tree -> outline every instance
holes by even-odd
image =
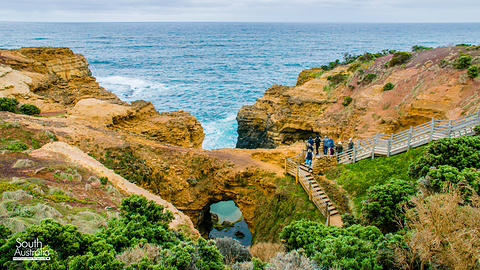
[[[407,181],[399,179],[392,179],[384,184],[370,187],[367,191],[367,196],[362,208],[362,218],[364,223],[376,226],[384,233],[393,232],[398,230],[398,221],[404,220],[401,211],[403,203],[407,202],[410,197],[416,193],[416,190],[413,186],[413,184]]]

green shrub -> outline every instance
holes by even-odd
[[[363,82],[366,82],[368,84],[372,82],[373,80],[377,78],[377,75],[373,73],[368,73],[368,75],[367,73],[363,79]]]
[[[480,134],[480,125],[478,125],[474,127],[474,131],[478,137]]]
[[[363,204],[362,211],[362,218],[364,223],[367,224],[376,226],[384,233],[394,232],[394,231],[398,230],[399,222],[403,221],[403,215],[401,210],[402,206],[410,197],[416,193],[416,190],[413,186],[413,184],[407,181],[399,179],[392,179],[383,185],[373,186],[368,189],[366,199]]]
[[[407,52],[398,52],[394,53],[392,58],[389,62],[389,66],[392,67],[398,65],[403,64],[409,60],[411,58],[412,54]]]
[[[327,80],[328,80],[333,84],[338,84],[342,82],[346,79],[347,76],[343,74],[339,73],[341,74],[337,74],[332,76],[328,76]]]
[[[99,179],[102,185],[106,185],[108,181],[108,178],[104,176],[100,177]]]
[[[425,149],[425,154],[421,156],[418,160],[410,165],[408,172],[412,178],[418,178],[426,176],[433,167],[437,168],[441,165],[449,165],[456,168],[460,171],[471,168],[480,169],[480,137],[474,136],[475,137],[465,136],[464,137],[439,139],[430,143]]]
[[[353,98],[349,97],[351,96],[346,96],[348,97],[345,97],[344,102],[342,102],[342,105],[346,107],[347,106],[353,101]]]
[[[478,66],[474,65],[472,66],[471,66],[467,69],[467,73],[470,78],[475,78],[477,77],[479,73],[478,70]]]
[[[1,98],[0,99],[0,111],[6,111],[15,113],[16,112],[16,108],[18,104],[18,101],[14,98],[7,98],[3,97]]]
[[[296,221],[285,227],[280,234],[280,238],[285,241],[287,251],[303,249],[308,257],[312,257],[321,265],[327,269],[333,268],[344,269],[382,269],[376,262],[377,252],[377,248],[382,238],[382,234],[379,229],[373,226],[368,226],[354,225],[344,229],[332,226],[328,227],[312,221],[301,220]]]
[[[29,146],[27,144],[20,142],[14,142],[3,148],[6,150],[16,151],[20,152],[29,149]]]
[[[412,52],[414,52],[426,50],[433,49],[433,47],[429,47],[417,45],[413,45],[415,46],[412,46]]]
[[[30,104],[24,104],[20,106],[18,110],[19,110],[20,113],[28,115],[36,115],[40,114],[41,111],[40,110],[37,106]]]
[[[465,69],[469,67],[473,58],[468,54],[462,54],[462,55],[456,58],[453,62],[453,66],[458,69]]]
[[[356,87],[353,85],[349,84],[348,86],[349,90],[352,90]]]
[[[393,84],[389,82],[385,84],[383,88],[383,91],[387,91],[392,89],[394,88],[394,84]]]

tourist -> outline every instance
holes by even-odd
[[[352,138],[350,138],[349,141],[348,146],[348,150],[352,150],[354,146],[354,141],[353,143]]]
[[[334,155],[334,150],[335,144],[333,138],[329,137],[329,141],[330,155]]]
[[[313,153],[312,149],[308,149],[305,157],[306,161],[306,165],[308,165],[308,171],[312,170],[311,169],[311,166],[313,157]]]
[[[323,143],[323,154],[326,155],[327,155],[328,148],[329,148],[328,146],[329,142],[327,137],[326,135],[322,141]]]
[[[312,145],[313,148],[314,142],[313,140],[312,137],[309,137],[308,142],[311,146]]]
[[[337,155],[338,155],[342,153],[343,152],[343,148],[341,140],[336,146],[336,150],[335,148]]]
[[[314,141],[315,145],[315,154],[318,155],[319,155],[319,151],[318,151],[320,144],[321,141],[318,135],[317,135]]]

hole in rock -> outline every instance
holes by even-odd
[[[229,237],[238,240],[242,245],[247,246],[251,245],[251,240],[252,236],[250,231],[239,208],[235,204],[233,200],[227,201],[221,201],[217,203],[210,205],[210,214],[213,226],[209,233],[209,238],[218,238]]]

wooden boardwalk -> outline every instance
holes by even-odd
[[[327,219],[326,222],[326,226],[331,225],[341,227],[343,224],[339,213],[337,209],[326,193],[321,187],[309,171],[307,166],[305,165],[304,152],[303,152],[297,156],[285,159],[285,172],[295,177],[297,183],[300,183],[309,196],[310,199]]]
[[[374,136],[357,142],[353,149],[345,151],[338,156],[338,162],[345,164],[354,163],[362,159],[369,158],[373,158],[376,156],[389,156],[408,151],[409,149],[427,144],[431,141],[443,138],[452,138],[476,134],[473,129],[476,125],[480,125],[480,109],[477,113],[471,114],[455,120],[439,120],[432,118],[432,120],[419,126],[411,127],[407,130],[397,133],[388,135],[378,133]]]
[[[407,151],[411,148],[427,144],[431,141],[443,138],[452,138],[471,135],[475,135],[474,127],[480,124],[480,109],[477,113],[471,114],[455,120],[439,120],[432,118],[432,120],[419,126],[412,127],[408,130],[393,134],[388,135],[378,133],[374,136],[363,140],[359,140],[353,149],[345,151],[338,156],[338,163],[348,164],[353,163],[366,158],[373,158],[376,156],[389,156],[398,154]],[[314,178],[305,165],[304,149],[299,155],[285,159],[285,173],[294,176],[297,183],[300,183],[309,196],[310,199],[327,219],[326,225],[342,226],[340,215],[333,203]]]

